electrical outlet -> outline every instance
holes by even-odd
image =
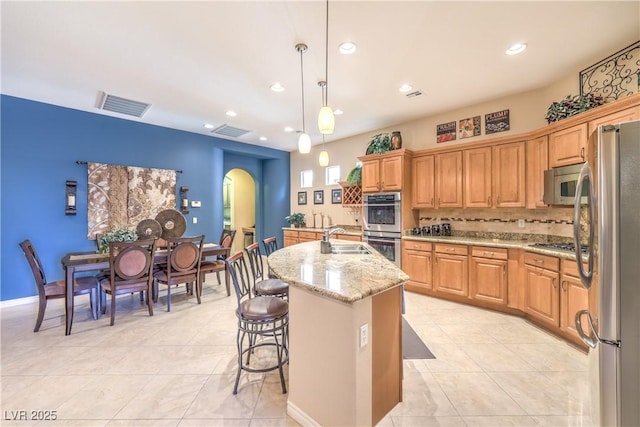
[[[365,347],[368,343],[368,324],[365,324],[360,327],[360,347]]]
[[[525,226],[525,220],[523,219],[519,219],[518,222],[518,227],[520,228],[524,228]]]
[[[192,219],[192,223],[195,224],[197,224],[198,219],[196,218],[198,217],[193,217]]]

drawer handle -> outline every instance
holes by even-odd
[[[488,196],[487,201],[487,205],[490,205],[491,204],[490,199],[491,201],[491,196]]]
[[[434,199],[432,196],[430,204],[433,205],[434,203]]]
[[[564,291],[568,290],[566,289],[567,281],[565,280],[563,280],[561,283],[562,290]]]
[[[455,252],[455,248],[447,248],[447,251],[450,252]]]
[[[581,149],[581,151],[580,155],[583,160],[585,158],[584,153],[585,150],[583,146]]]
[[[487,255],[493,256],[495,253],[492,251],[484,251],[484,254]]]
[[[544,261],[545,260],[541,259],[534,258],[534,262],[539,263],[544,263]]]
[[[557,288],[556,282],[556,278],[553,278],[552,280],[552,284],[553,288]]]

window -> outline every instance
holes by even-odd
[[[341,166],[338,165],[334,166],[330,166],[326,167],[325,172],[326,176],[325,183],[327,185],[331,185],[338,184],[340,177],[340,167]]]
[[[309,188],[313,186],[313,171],[311,170],[304,170],[306,171],[301,171],[300,176],[300,187],[303,188]]]

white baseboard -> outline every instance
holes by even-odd
[[[287,402],[287,413],[290,417],[303,426],[321,427],[321,425],[289,400]]]
[[[0,301],[0,309],[10,307],[24,305],[34,303],[38,303],[39,299],[40,298],[36,295],[37,296],[33,296],[27,297],[14,299],[2,301]]]

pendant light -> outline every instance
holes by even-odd
[[[300,43],[295,45],[295,49],[300,53],[301,71],[301,82],[302,116],[302,130],[299,136],[298,143],[298,148],[300,153],[305,154],[310,153],[311,143],[310,138],[306,131],[305,127],[304,106],[304,83],[303,60],[303,54],[307,51],[308,47],[306,44]]]
[[[322,134],[322,141],[323,139],[322,150],[319,156],[319,165],[323,167],[325,167],[329,165],[329,157],[328,153],[325,148],[325,136],[326,135]],[[326,87],[326,82],[322,81],[321,81],[317,84],[322,88]]]
[[[321,86],[323,90],[323,105],[318,116],[318,125],[319,129],[322,134],[331,134],[334,132],[335,124],[335,119],[333,111],[328,105],[328,89],[327,85],[328,79],[328,39],[329,1],[327,0],[326,3],[326,28],[325,51],[325,78],[324,85]]]

